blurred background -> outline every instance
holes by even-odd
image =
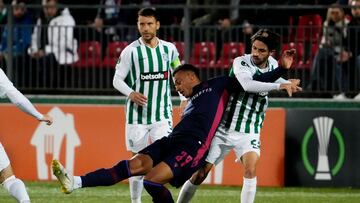
[[[295,95],[296,97],[311,98],[360,99],[359,91],[360,87],[360,34],[360,2],[355,0],[324,1],[320,0],[275,0],[271,1],[259,0],[186,0],[134,0],[93,0],[83,1],[55,0],[22,0],[6,1],[0,0],[0,31],[1,35],[0,56],[0,66],[7,74],[17,88],[28,94],[105,95],[119,95],[112,86],[112,80],[118,58],[123,48],[139,37],[136,24],[138,9],[147,6],[153,6],[159,11],[161,26],[157,37],[174,43],[179,51],[182,62],[191,63],[201,68],[201,77],[204,79],[228,73],[234,58],[243,54],[252,52],[250,37],[260,28],[267,28],[281,34],[282,42],[275,57],[278,57],[282,50],[292,48],[297,49],[296,60],[292,69],[288,74],[288,78],[300,78],[304,92]],[[67,22],[56,23],[51,20],[58,15],[68,16]],[[274,97],[285,97],[285,94],[273,93]]]

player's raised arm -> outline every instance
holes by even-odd
[[[51,125],[53,121],[51,117],[46,115],[41,114],[25,96],[19,91],[15,88],[11,82],[7,77],[4,72],[0,68],[0,96],[7,96],[13,104],[14,104],[20,109],[24,112],[36,118],[37,120],[46,122],[49,125]]]

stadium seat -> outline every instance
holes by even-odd
[[[80,43],[78,51],[79,59],[74,65],[75,67],[80,68],[100,67],[101,65],[101,46],[99,42],[97,41],[86,41]]]
[[[299,43],[291,42],[282,45],[282,52],[285,50],[291,49],[295,49],[296,50],[296,54],[294,63],[292,65],[293,68],[301,69],[305,68],[306,69],[310,67],[304,62],[306,61],[304,58],[304,48],[303,43]]]
[[[243,43],[239,42],[232,42],[228,43],[224,43],[222,49],[221,55],[219,59],[217,60],[216,67],[228,69],[230,67],[232,63],[235,58],[244,54],[245,52],[245,46]]]
[[[322,19],[320,15],[319,14],[315,14],[313,15],[307,15],[299,16],[299,20],[297,30],[296,37],[295,41],[302,42],[310,42],[314,43],[319,41],[322,27]]]
[[[103,67],[106,68],[115,68],[117,61],[122,51],[128,44],[128,42],[124,41],[120,42],[112,42],[108,44],[103,62]]]
[[[200,68],[207,68],[214,67],[215,65],[215,55],[216,51],[215,50],[215,46],[214,42],[199,42],[194,44],[192,50],[190,59],[190,63]]]

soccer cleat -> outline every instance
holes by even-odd
[[[66,194],[70,194],[73,190],[73,176],[66,171],[66,170],[58,160],[53,160],[52,162],[52,166],[53,174],[56,176],[62,187],[61,186],[61,191]]]

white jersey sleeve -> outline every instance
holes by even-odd
[[[116,69],[113,80],[113,86],[119,91],[126,96],[129,96],[131,92],[135,91],[132,89],[126,84],[125,79],[127,76],[129,72],[132,65],[131,58],[131,54],[132,50],[131,46],[127,46],[121,53],[121,54],[116,65]]]
[[[249,58],[249,55],[243,55],[245,56],[238,57],[234,60],[233,64],[233,68],[235,76],[238,80],[244,89],[245,91],[250,92],[256,93],[261,92],[267,92],[273,90],[278,90],[280,86],[280,84],[274,83],[269,83],[261,82],[253,80],[253,76],[257,71],[257,67],[251,64],[249,60],[246,59]]]
[[[10,100],[13,103],[20,109],[24,112],[38,119],[39,120],[43,118],[43,115],[39,112],[36,109],[26,97],[15,88],[11,82],[7,77],[3,71],[4,70],[0,69],[0,96],[2,97],[7,96]]]
[[[12,83],[7,77],[3,71],[4,70],[0,69],[0,97],[5,97],[7,92],[10,91],[10,90],[15,88]]]

